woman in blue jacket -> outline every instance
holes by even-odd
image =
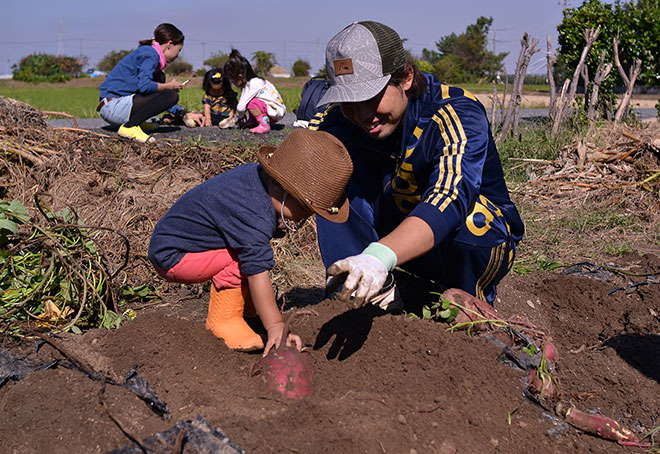
[[[183,46],[184,34],[172,24],[164,23],[156,27],[153,38],[140,41],[138,48],[126,56],[114,67],[100,87],[100,101],[97,110],[102,118],[113,125],[119,125],[118,135],[142,142],[149,142],[155,140],[143,131],[154,127],[145,122],[150,118],[167,110],[180,119],[188,126],[204,125],[204,115],[198,112],[187,112],[177,104],[179,99],[178,92],[185,86],[185,82],[179,82],[174,79],[167,83],[163,70],[167,64],[175,60]]]

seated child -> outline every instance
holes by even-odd
[[[270,125],[282,119],[286,113],[286,108],[280,94],[271,82],[256,75],[248,60],[240,54],[238,50],[233,49],[230,54],[224,66],[224,74],[230,80],[232,84],[241,89],[241,94],[236,108],[238,125],[244,128],[250,128],[251,132],[262,134],[270,131]]]
[[[205,126],[217,125],[224,120],[234,116],[237,103],[237,95],[232,89],[229,80],[223,76],[222,70],[217,67],[206,72],[203,82],[202,87],[206,94],[202,99],[203,111],[205,119]]]
[[[294,130],[278,147],[262,146],[258,154],[259,163],[247,163],[215,176],[184,194],[165,214],[155,227],[150,242],[148,256],[158,273],[168,281],[186,283],[212,281],[206,328],[222,339],[229,348],[242,351],[264,349],[263,339],[246,324],[244,315],[253,315],[255,310],[267,332],[264,356],[283,341],[301,348],[301,339],[294,334],[282,340],[283,318],[278,309],[268,271],[275,265],[270,240],[285,229],[293,230],[290,224],[300,222],[314,213],[332,222],[346,222],[349,206],[343,190],[352,173],[352,162],[343,144],[329,133],[309,130]]]

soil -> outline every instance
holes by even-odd
[[[558,348],[559,358],[548,368],[559,384],[559,395],[540,401],[527,392],[527,372],[503,361],[503,348],[492,336],[513,348],[515,339],[499,328],[484,333],[449,330],[447,323],[410,317],[438,297],[428,290],[442,290],[397,272],[407,311],[389,315],[375,308],[348,309],[342,302],[325,299],[322,268],[313,241],[313,226],[309,222],[304,233],[274,247],[280,264],[273,272],[286,318],[301,308],[310,312],[295,319],[292,329],[303,338],[313,370],[313,393],[295,402],[269,392],[260,376],[249,372],[261,355],[232,351],[204,328],[208,297],[207,286],[164,286],[157,302],[133,306],[136,317],[115,330],[91,329],[80,335],[60,333],[46,343],[34,335],[17,339],[4,337],[2,347],[16,358],[37,362],[62,361],[55,366],[0,385],[0,445],[6,453],[104,453],[141,442],[144,452],[199,453],[190,437],[181,439],[175,448],[154,448],[144,439],[198,415],[248,453],[541,453],[587,452],[598,453],[649,452],[650,447],[625,447],[565,424],[561,408],[574,408],[611,417],[639,437],[660,426],[660,235],[657,194],[647,194],[635,220],[637,239],[624,253],[605,253],[602,244],[616,244],[621,230],[583,229],[580,238],[565,242],[551,238],[548,232],[530,228],[519,249],[519,262],[539,261],[539,250],[553,250],[550,260],[563,263],[553,271],[512,272],[500,283],[495,307],[503,319],[527,321]],[[204,145],[184,128],[153,146],[69,131],[44,131],[58,138],[50,144],[72,144],[68,153],[59,152],[27,176],[3,171],[2,178],[18,182],[5,186],[3,197],[29,198],[30,188],[45,186],[63,206],[71,203],[80,209],[81,220],[113,226],[130,236],[132,253],[126,279],[141,283],[157,279],[140,258],[148,241],[149,227],[182,192],[227,167],[238,163],[260,145],[277,143],[288,129],[251,140],[240,131],[219,132],[213,128],[221,145]],[[557,198],[528,196],[535,188],[516,188],[511,194],[531,226],[592,208],[580,187]],[[127,388],[105,384],[102,378],[121,383],[132,367],[146,380],[170,411],[162,417]],[[26,332],[45,334],[49,330],[34,324],[24,326]],[[168,164],[167,178],[153,175]],[[579,262],[591,262],[575,269],[568,266]],[[138,214],[149,221],[136,222]]]

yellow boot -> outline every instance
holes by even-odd
[[[247,288],[226,288],[218,291],[212,283],[211,288],[209,308],[206,323],[206,329],[211,330],[216,337],[223,339],[228,348],[241,351],[250,351],[262,349],[264,348],[263,340],[248,325],[243,317],[244,307],[246,303]]]

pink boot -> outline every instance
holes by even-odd
[[[263,114],[256,117],[258,124],[256,127],[250,129],[251,132],[259,134],[267,133],[271,130],[270,125],[270,120],[267,114]]]

